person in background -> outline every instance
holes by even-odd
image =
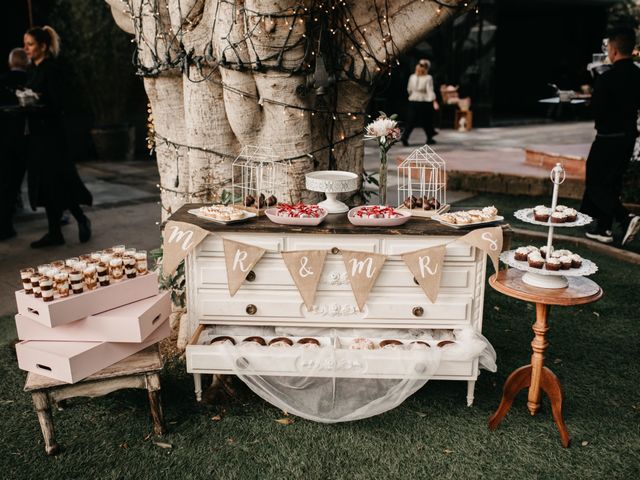
[[[45,26],[29,29],[24,36],[24,48],[32,64],[28,74],[27,87],[39,94],[37,108],[32,109],[28,115],[29,134],[27,135],[28,153],[27,171],[28,175],[29,199],[33,209],[39,206],[45,206],[48,223],[48,232],[40,239],[31,244],[32,249],[65,244],[61,228],[61,216],[67,208],[78,222],[80,243],[87,242],[91,236],[91,223],[81,209],[80,204],[91,205],[93,198],[81,180],[73,163],[67,155],[63,120],[65,101],[65,91],[64,72],[60,67],[56,59],[59,53],[59,37],[52,27]]]
[[[411,75],[408,82],[407,89],[409,96],[408,117],[406,125],[402,135],[402,142],[404,146],[409,146],[408,141],[413,128],[420,127],[424,129],[427,139],[427,144],[435,144],[434,136],[438,134],[434,127],[434,112],[439,109],[434,88],[433,76],[429,75],[430,63],[428,59],[421,59],[416,66],[415,73]]]
[[[0,242],[17,236],[13,224],[13,217],[25,172],[26,166],[26,145],[24,113],[17,109],[5,109],[0,115],[0,153],[2,173],[0,177]],[[26,72],[29,62],[28,58],[23,48],[16,48],[10,51],[8,59],[9,72],[0,77],[0,104],[8,107],[17,105],[16,91],[25,87],[27,76]]]
[[[640,228],[640,217],[630,214],[622,204],[621,197],[624,174],[629,164],[638,132],[637,125],[638,112],[640,108],[640,69],[633,63],[632,54],[636,40],[635,31],[629,28],[615,29],[609,36],[608,56],[613,66],[597,78],[593,91],[592,102],[595,120],[596,137],[592,145],[587,159],[585,189],[581,207],[581,211],[594,217],[596,221],[594,229],[585,233],[588,238],[604,243],[613,243],[612,229],[614,220],[620,222],[624,231],[622,245],[631,241]]]

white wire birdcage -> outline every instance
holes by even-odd
[[[446,163],[429,145],[424,145],[411,153],[398,167],[397,173],[398,177],[398,199],[399,207],[410,208],[414,214],[429,215],[441,212],[448,207],[446,196]]]
[[[280,202],[290,201],[291,191],[290,181],[291,161],[279,159],[271,147],[245,146],[232,164],[232,188],[234,203],[237,207],[259,212]]]

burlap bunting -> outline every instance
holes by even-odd
[[[387,258],[385,255],[375,253],[361,252],[342,250],[342,257],[350,284],[355,297],[358,308],[362,312],[371,290],[375,283]]]
[[[163,232],[163,248],[162,271],[163,275],[167,276],[173,273],[184,258],[207,236],[208,232],[200,227],[189,223],[173,221],[169,221],[165,226]]]
[[[438,295],[442,274],[446,247],[444,244],[424,249],[403,254],[402,258],[418,283],[422,288],[431,302],[435,303]]]
[[[227,281],[229,293],[233,297],[244,281],[249,273],[263,256],[266,250],[262,248],[226,239],[223,239],[223,244],[227,275]]]
[[[475,230],[463,236],[459,240],[481,249],[488,254],[492,261],[496,273],[499,271],[499,257],[502,250],[503,242],[503,233],[501,227],[490,227],[481,229]]]
[[[320,281],[327,253],[325,250],[310,250],[304,251],[281,252],[285,264],[295,283],[302,297],[307,309],[312,310],[318,285]]]

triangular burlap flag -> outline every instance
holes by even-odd
[[[502,250],[503,242],[503,233],[501,227],[489,227],[475,230],[463,236],[459,240],[481,249],[488,254],[492,261],[495,271],[498,272],[499,266],[499,257]]]
[[[226,239],[223,239],[223,244],[227,275],[227,282],[230,295],[234,296],[246,278],[249,273],[262,257],[266,251],[262,248]]]
[[[341,253],[349,281],[357,303],[358,309],[362,311],[371,290],[376,281],[387,258],[385,255],[375,253],[361,252],[342,250]]]
[[[311,250],[305,251],[282,252],[282,257],[302,297],[307,309],[312,310],[317,289],[321,276],[326,258],[327,252],[323,250]]]
[[[169,221],[165,226],[163,232],[163,248],[162,271],[163,275],[167,276],[173,273],[184,258],[208,235],[207,231],[195,225],[189,223],[173,221]]]
[[[415,279],[422,288],[431,302],[435,304],[438,294],[441,280],[446,247],[445,245],[440,245],[417,251],[406,253],[401,256],[403,260],[413,275]]]

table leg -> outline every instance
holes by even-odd
[[[48,455],[56,455],[59,451],[59,446],[55,440],[54,436],[53,419],[52,421],[51,406],[47,394],[41,391],[34,391],[32,394],[32,398],[38,418],[45,443],[45,450]]]
[[[202,374],[196,373],[193,373],[194,379],[195,393],[197,402],[201,402],[202,400]]]
[[[467,382],[467,406],[470,407],[473,405],[474,397],[474,393],[476,382],[475,380],[471,380]]]
[[[160,378],[158,373],[153,373],[146,376],[147,389],[153,426],[154,435],[163,435],[166,431],[162,406],[161,401],[161,395]]]
[[[542,371],[541,386],[543,390],[550,400],[553,417],[559,431],[562,445],[566,448],[569,446],[570,440],[569,434],[562,415],[563,392],[559,381],[553,372],[545,366]]]
[[[542,304],[536,304],[536,321],[532,328],[535,334],[535,336],[531,344],[533,352],[531,359],[531,380],[529,389],[527,406],[531,415],[535,415],[540,407],[540,387],[542,371],[544,364],[544,352],[548,346],[546,338],[546,334],[549,329],[547,323],[548,305]]]
[[[531,380],[531,365],[526,365],[512,372],[507,379],[503,388],[503,394],[500,405],[495,413],[489,418],[489,430],[495,430],[510,409],[516,396],[520,390],[529,387]]]

